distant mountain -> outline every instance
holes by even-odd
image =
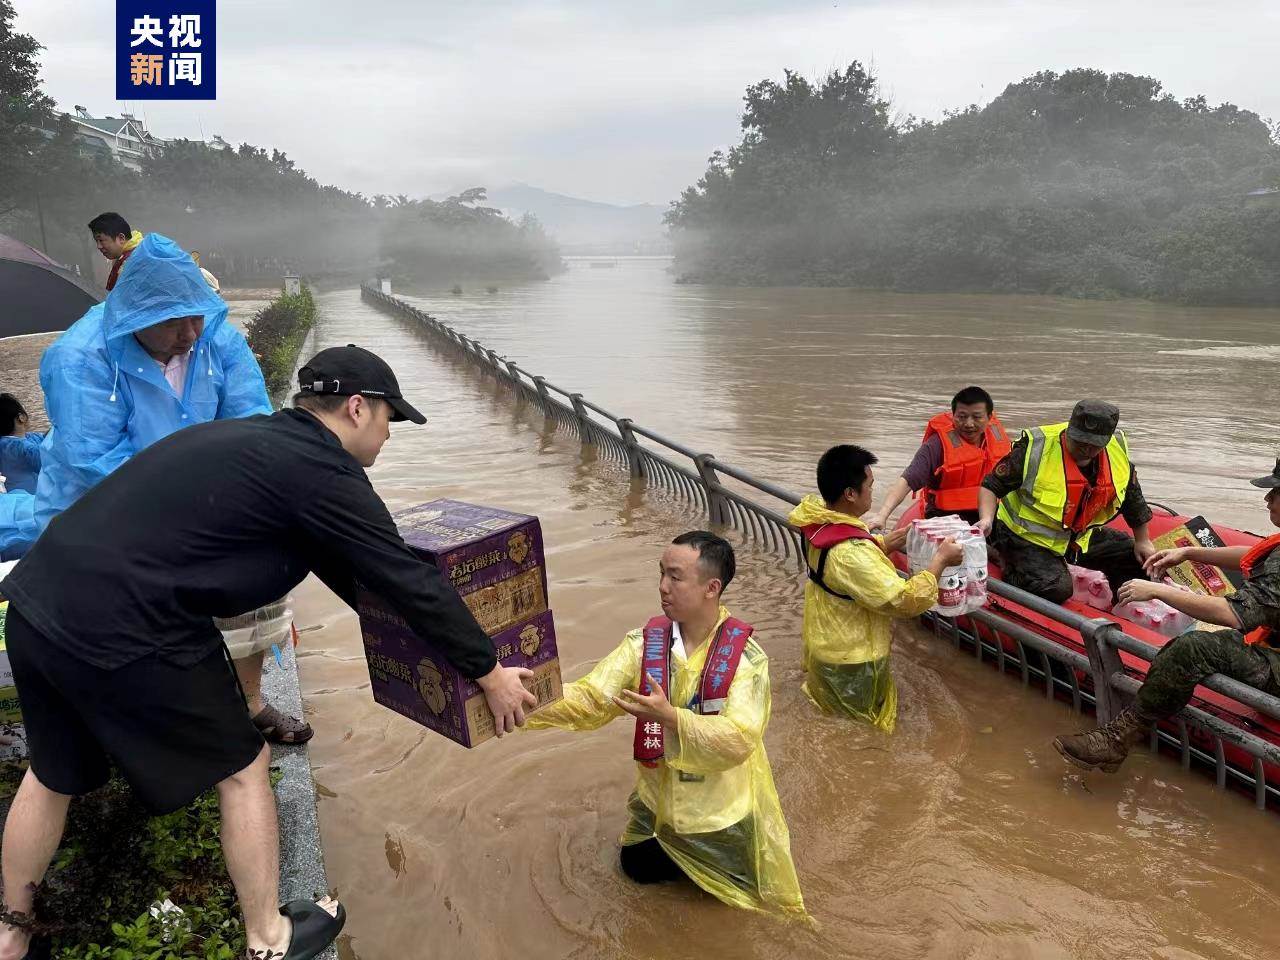
[[[653,204],[622,206],[577,198],[518,183],[489,190],[487,204],[502,210],[509,217],[517,220],[526,213],[532,214],[555,239],[565,254],[642,253],[666,253],[670,249],[662,219],[664,208]]]

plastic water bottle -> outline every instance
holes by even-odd
[[[933,610],[939,614],[948,617],[956,617],[966,612],[968,599],[966,570],[964,565],[944,568],[939,581],[938,603]]]
[[[967,605],[967,573],[964,558],[959,565],[944,568],[938,580],[938,603],[933,609],[942,616],[955,617],[965,613]],[[930,561],[941,544],[951,534],[944,527],[931,530],[929,535],[930,547]]]
[[[957,537],[964,550],[964,565],[966,573],[966,590],[965,613],[980,609],[986,605],[988,593],[987,583],[988,575],[988,561],[986,539],[976,526]]]

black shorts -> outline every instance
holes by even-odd
[[[118,669],[104,670],[64,654],[10,605],[5,626],[7,647],[26,731],[32,770],[43,785],[58,793],[80,796],[106,783],[113,763],[144,804],[157,814],[179,809],[221,781],[252,763],[265,743],[251,721],[232,668],[222,648],[192,666],[181,667],[162,661],[154,653]]]

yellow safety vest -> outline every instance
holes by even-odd
[[[998,509],[998,519],[1022,539],[1064,556],[1074,537],[1063,516],[1070,495],[1061,439],[1068,424],[1061,423],[1023,431],[1023,437],[1028,439],[1023,467],[1022,485],[1003,498]],[[1106,524],[1119,513],[1133,473],[1123,432],[1116,431],[1105,449],[1115,493],[1110,502],[1089,521],[1088,527],[1073,539],[1083,553],[1088,548],[1093,530]]]

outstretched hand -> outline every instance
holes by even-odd
[[[1149,581],[1135,579],[1127,582],[1120,587],[1116,597],[1120,604],[1141,602],[1153,599],[1158,599],[1163,591],[1163,585]]]
[[[1189,552],[1188,548],[1184,547],[1173,548],[1160,550],[1149,556],[1146,560],[1144,566],[1145,571],[1150,578],[1156,579],[1163,575],[1167,570],[1185,561]]]
[[[905,545],[909,529],[908,527],[901,527],[884,534],[884,548],[886,553],[892,553],[901,551]]]
[[[525,724],[525,709],[537,706],[537,697],[525,687],[523,681],[533,677],[533,672],[526,668],[508,668],[498,664],[491,672],[476,681],[484,693],[487,704],[495,719],[496,734],[499,738]]]
[[[613,696],[613,701],[620,709],[640,719],[660,722],[668,726],[674,726],[676,722],[676,711],[667,698],[657,678],[648,674],[650,693],[646,695],[633,690],[623,690],[620,696]]]

